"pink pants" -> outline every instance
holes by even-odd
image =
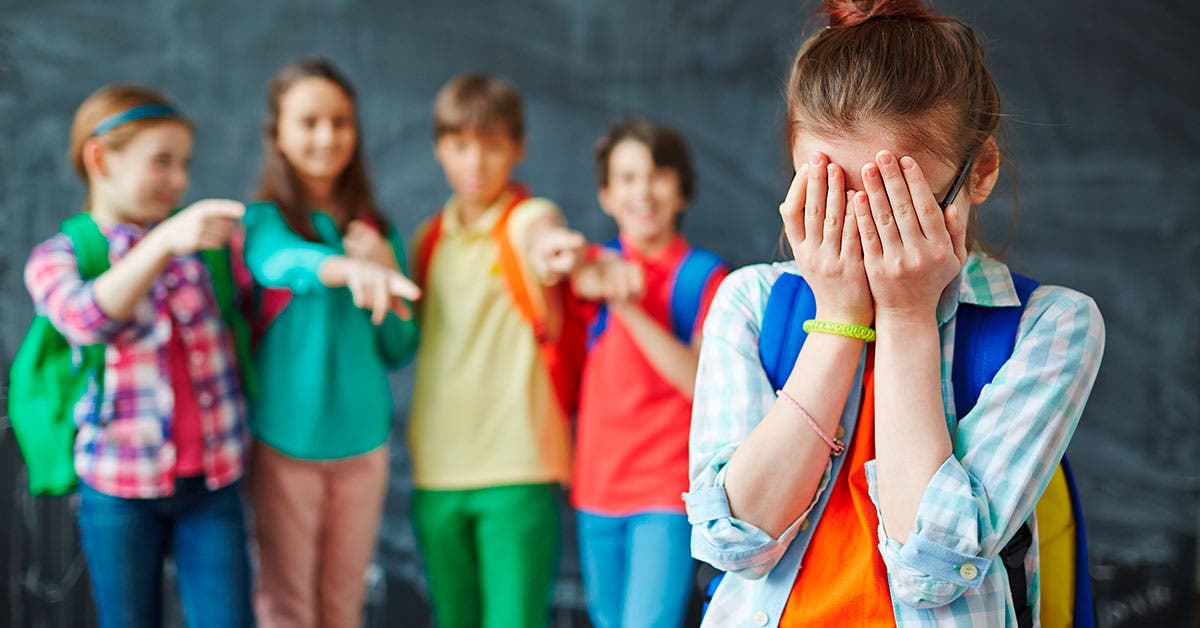
[[[354,457],[324,462],[292,458],[262,443],[255,442],[249,484],[254,507],[260,572],[256,586],[255,605],[259,625],[265,628],[361,627],[365,588],[364,573],[374,553],[387,482],[388,464],[387,445]]]

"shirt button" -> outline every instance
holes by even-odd
[[[965,563],[959,566],[959,573],[962,578],[969,581],[974,580],[978,575],[978,570],[972,563]]]
[[[206,392],[202,392],[198,395],[197,399],[202,408],[210,408],[213,404],[213,397],[210,393]]]
[[[765,612],[761,611],[757,611],[753,614],[752,619],[755,625],[760,626],[766,626],[769,620],[768,616]]]
[[[840,439],[844,438],[845,434],[845,430],[843,426],[839,424],[835,434],[835,438]]]
[[[799,532],[803,532],[807,531],[810,526],[809,522],[806,518],[806,520],[802,521],[799,526]]]

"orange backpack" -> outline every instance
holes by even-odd
[[[498,265],[506,290],[520,314],[532,328],[542,360],[548,371],[557,401],[564,417],[570,419],[577,406],[581,371],[586,352],[587,327],[581,304],[564,283],[546,287],[531,273],[507,234],[509,221],[518,206],[531,196],[523,184],[514,184],[511,189],[512,199],[497,221],[491,232],[491,238],[496,247]],[[426,231],[415,246],[415,281],[425,290],[429,271],[442,232],[443,212],[439,212],[432,217]]]

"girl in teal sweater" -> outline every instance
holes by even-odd
[[[386,371],[402,366],[416,350],[417,329],[407,302],[420,294],[405,276],[402,240],[375,209],[362,156],[352,86],[324,60],[300,60],[282,69],[270,85],[264,163],[257,203],[247,207],[245,257],[259,289],[261,334],[255,359],[262,378],[262,393],[252,406],[252,431],[257,440],[250,474],[261,568],[255,604],[261,625],[359,626],[364,595],[364,572],[373,554],[387,480],[387,445],[394,409]]]

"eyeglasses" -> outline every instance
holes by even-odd
[[[943,200],[939,202],[940,208],[944,211],[955,201],[957,196],[964,184],[971,169],[973,162],[973,156],[966,159],[957,174],[955,179]]]

